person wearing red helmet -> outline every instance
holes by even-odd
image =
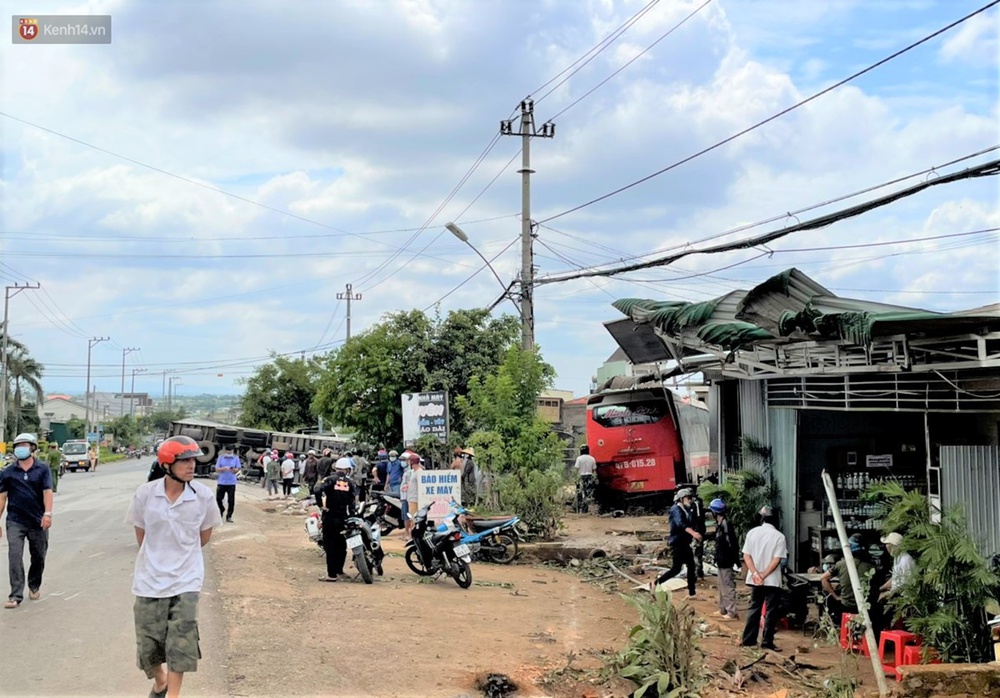
[[[198,600],[204,581],[204,561],[201,548],[208,543],[214,528],[221,525],[222,521],[212,490],[194,480],[196,458],[203,454],[196,441],[186,436],[177,436],[164,440],[157,452],[157,463],[163,476],[152,478],[136,490],[126,516],[126,523],[133,525],[139,546],[131,590],[135,596],[134,613],[137,644],[137,666],[154,682],[150,695],[160,698],[179,695],[184,673],[196,671],[200,652],[198,637]]]

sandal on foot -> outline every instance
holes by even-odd
[[[4,609],[13,609],[19,606],[21,602],[16,600],[11,599],[7,601],[4,605]]]
[[[338,581],[336,577],[332,577],[327,576],[323,577],[319,577],[318,581],[323,582],[336,582]]]
[[[155,690],[155,683],[153,688],[151,689],[148,698],[166,698],[167,692],[167,685],[162,690],[158,691]]]
[[[32,600],[39,600],[41,595],[40,594],[40,590],[29,590],[29,598]]]

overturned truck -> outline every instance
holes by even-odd
[[[311,449],[319,452],[323,449],[342,450],[349,446],[349,441],[335,435],[302,434],[268,431],[221,423],[210,420],[190,418],[171,422],[169,436],[185,435],[197,441],[204,454],[197,459],[196,476],[208,477],[214,475],[214,464],[221,448],[225,446],[230,447],[240,459],[245,473],[252,477],[259,477],[256,466],[259,456],[267,450],[274,449],[284,452],[304,453]]]

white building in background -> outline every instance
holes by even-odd
[[[39,405],[38,414],[42,431],[47,432],[51,427],[51,423],[65,423],[74,418],[85,419],[86,409],[84,404],[73,401],[69,396],[61,395],[50,395]]]

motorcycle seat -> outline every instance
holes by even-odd
[[[513,518],[508,517],[504,518],[476,519],[467,522],[475,531],[480,532],[486,531],[500,527],[511,522]]]

